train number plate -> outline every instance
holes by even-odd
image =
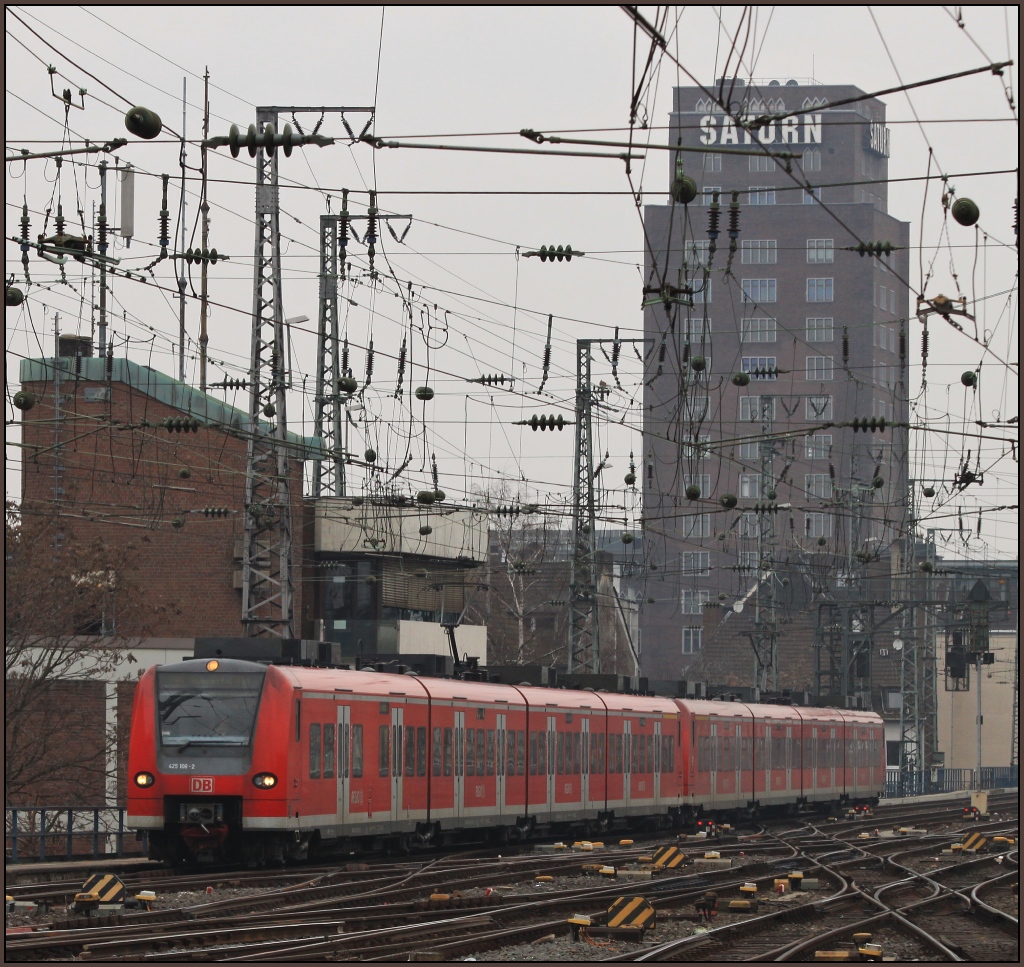
[[[190,778],[190,791],[193,793],[203,793],[210,794],[214,793],[214,777],[207,777],[196,776]]]

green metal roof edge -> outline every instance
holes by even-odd
[[[111,382],[124,383],[163,403],[212,425],[232,428],[243,433],[248,431],[249,418],[246,413],[159,371],[124,358],[111,359]],[[107,382],[106,359],[101,357],[80,357],[80,372],[75,372],[76,359],[61,357],[58,361],[53,358],[20,360],[20,383],[52,381],[58,366],[62,377],[93,382]],[[303,436],[288,430],[287,438],[290,443],[305,451],[304,458],[313,459],[323,450],[320,438]],[[270,433],[271,425],[262,421],[258,424],[261,432]]]

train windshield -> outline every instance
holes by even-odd
[[[266,671],[255,672],[193,672],[161,671],[157,672],[158,712],[161,745],[182,749],[188,745],[249,746]]]

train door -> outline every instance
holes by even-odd
[[[461,819],[464,812],[464,754],[465,711],[454,711],[454,785],[453,814],[456,819]]]
[[[829,788],[835,792],[837,789],[837,778],[836,774],[837,752],[836,730],[833,726],[830,730],[829,750],[827,760],[828,766]]]
[[[496,757],[495,768],[496,790],[496,810],[499,816],[506,812],[506,785],[505,752],[507,718],[506,714],[497,713],[496,738]]]
[[[786,779],[786,789],[790,792],[799,792],[799,783],[794,781],[794,772],[797,767],[797,759],[793,757],[792,736],[793,728],[787,725],[786,730],[785,750],[782,763],[778,766],[785,769]]]
[[[581,808],[586,809],[589,805],[590,796],[589,785],[589,718],[584,717],[581,721],[581,767],[580,771],[581,793]]]
[[[556,718],[552,716],[547,716],[547,763],[546,786],[546,806],[545,813],[550,821],[554,814],[555,808],[556,784],[557,780],[556,769]]]
[[[659,805],[661,798],[661,775],[662,769],[668,764],[663,761],[662,756],[661,722],[655,720],[654,727],[654,759],[653,792],[654,803]]]
[[[336,772],[337,782],[337,814],[339,823],[345,824],[349,823],[350,801],[350,711],[350,706],[340,704],[337,708],[336,738],[338,753],[338,760]]]
[[[710,754],[709,758],[710,776],[710,803],[712,807],[717,807],[718,791],[717,777],[718,767],[718,732],[717,723],[713,719],[709,724],[709,748]]]
[[[632,722],[626,718],[623,722],[623,754],[622,758],[623,784],[623,804],[628,807],[631,803],[632,795],[631,783],[632,779]]]
[[[392,705],[391,712],[392,740],[391,771],[391,822],[398,822],[401,818],[401,813],[403,806],[403,730],[404,708]]]
[[[734,751],[733,755],[735,800],[737,805],[744,805],[746,799],[743,787],[743,771],[745,764],[745,757],[743,753],[743,723],[734,723]]]

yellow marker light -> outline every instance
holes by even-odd
[[[139,772],[134,776],[134,781],[137,786],[144,788],[152,786],[155,782],[155,778],[151,773],[145,772]]]
[[[277,783],[277,777],[272,774],[266,773],[261,773],[253,777],[253,783],[257,788],[266,789],[273,788]]]
[[[219,660],[213,659],[208,661],[206,665],[206,669],[211,672],[216,671],[219,667]]]

